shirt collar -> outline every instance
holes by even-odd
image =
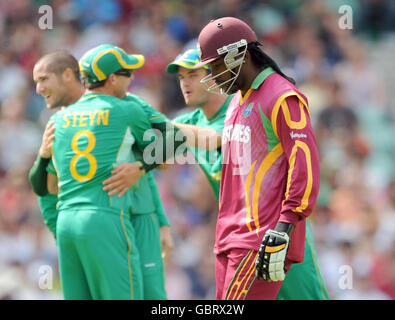
[[[267,77],[276,72],[270,67],[268,67],[258,74],[258,75],[254,80],[251,86],[251,89],[258,89],[263,82],[264,82]]]

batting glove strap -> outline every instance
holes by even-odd
[[[263,239],[258,255],[256,262],[256,274],[257,278],[261,280],[274,281],[283,281],[285,277],[285,261],[289,243],[289,238],[288,234],[284,232],[280,232],[269,229],[266,233]]]

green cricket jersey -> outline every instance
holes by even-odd
[[[130,211],[132,224],[135,231],[135,237],[136,243],[140,256],[141,267],[143,278],[143,295],[144,299],[153,300],[166,300],[167,296],[165,286],[164,268],[161,255],[160,226],[169,225],[152,171],[148,173],[139,179],[138,183],[132,186],[129,191],[130,195],[131,205]],[[137,102],[141,107],[145,113],[152,127],[161,131],[162,135],[166,135],[166,124],[170,121],[167,117],[155,109],[142,99],[132,94],[128,93],[124,100],[133,103]],[[137,160],[141,160],[143,155],[135,143],[132,148],[133,153]]]
[[[222,165],[221,160],[221,154],[220,150],[214,150],[208,151],[195,148],[190,148],[199,164],[207,177],[217,199],[219,199],[219,195],[221,175],[221,169]],[[218,111],[210,118],[206,117],[202,109],[198,108],[194,111],[180,115],[172,121],[188,124],[195,125],[202,127],[208,127],[215,130],[221,134],[223,129],[225,116],[228,106],[234,95],[230,95],[225,101]]]
[[[162,123],[169,121],[169,120],[165,115],[154,108],[144,100],[141,98],[133,94],[128,92],[125,97],[121,100],[129,102],[133,104],[138,104],[143,110],[148,118],[148,119],[151,124]]]
[[[38,201],[40,209],[44,222],[48,227],[52,234],[56,237],[56,223],[58,216],[58,212],[56,209],[56,204],[58,200],[58,199],[57,195],[50,194],[48,193],[47,195],[38,197]]]
[[[131,197],[131,214],[150,214],[154,212],[157,216],[160,226],[169,225],[169,222],[166,216],[157,186],[152,172],[148,172],[145,176],[141,177],[137,183],[130,189]],[[44,197],[39,197],[40,208],[45,222],[50,229],[55,235],[57,213],[56,208],[57,196],[53,195],[49,195]],[[136,103],[140,105],[144,111],[151,125],[155,127],[155,124],[160,123],[165,123],[170,120],[162,113],[156,110],[142,99],[132,94],[128,93],[126,97],[122,100],[135,104]],[[140,153],[136,144],[135,152]]]
[[[78,102],[70,106],[55,118],[56,136],[54,147],[54,159],[53,164],[57,168],[59,181],[59,209],[74,207],[78,209],[83,204],[85,210],[92,206],[101,209],[97,212],[106,212],[108,206],[118,209],[128,208],[133,218],[131,222],[133,227],[127,234],[130,253],[136,255],[129,260],[129,271],[133,280],[134,298],[142,297],[146,299],[167,299],[164,283],[163,263],[161,254],[159,226],[169,225],[164,210],[157,187],[151,171],[141,178],[120,200],[117,195],[110,198],[102,190],[102,181],[108,177],[113,167],[124,162],[132,162],[142,158],[142,149],[153,140],[145,141],[144,136],[145,131],[161,123],[165,123],[169,121],[166,117],[137,96],[129,94],[122,100],[104,95],[89,94],[83,96]],[[62,277],[65,289],[65,297],[76,297],[76,288],[72,284],[66,285],[68,273],[77,274],[81,271],[68,268],[67,262],[73,251],[67,245],[67,239],[63,234],[71,232],[65,225],[71,225],[75,220],[63,223],[70,215],[60,215],[59,232],[63,235],[59,255],[63,268]],[[75,191],[74,195],[77,199],[67,198],[68,194],[64,192],[65,180],[71,187],[73,179],[77,181],[80,176],[88,175],[93,170],[88,167],[92,164],[107,172],[107,176],[99,175],[96,182],[96,173],[89,181],[79,181],[80,187],[74,184]],[[79,131],[78,124],[82,121],[83,126],[87,122],[85,112],[88,112],[89,125],[84,130],[89,130],[96,139],[102,142],[95,144],[91,142],[93,138],[85,131],[86,139],[79,144],[78,137]],[[83,211],[87,213],[78,219],[78,223],[74,227],[78,231],[81,227],[80,223],[89,218],[89,211]],[[110,136],[105,148],[95,149],[104,143],[105,134]],[[80,162],[71,160],[75,157],[70,151],[80,155]],[[57,159],[57,150],[65,155],[62,159]],[[96,264],[86,263],[93,268],[91,273],[95,273]],[[123,220],[121,214],[120,221],[128,228],[127,222]],[[68,258],[62,259],[62,253],[68,253]],[[71,163],[68,174],[67,162]],[[142,245],[149,245],[149,251]],[[73,173],[73,164],[77,173]],[[103,259],[102,266],[107,265]],[[85,196],[79,199],[78,194]],[[62,194],[66,194],[66,198],[62,198]],[[142,284],[143,291],[139,292]],[[97,122],[94,118],[97,113]],[[162,129],[166,126],[157,126]],[[114,243],[115,248],[120,246]],[[138,251],[134,250],[137,245]],[[67,137],[67,132],[71,137]],[[154,217],[156,213],[157,221]],[[80,251],[85,254],[85,250]],[[141,265],[141,269],[136,266]]]
[[[102,181],[111,176],[111,170],[116,166],[122,163],[135,161],[134,155],[130,151],[134,143],[142,149],[151,142],[143,140],[144,132],[152,128],[144,112],[137,102],[124,101],[108,95],[96,93],[90,93],[84,95],[75,103],[52,117],[55,122],[56,132],[56,138],[53,144],[53,154],[52,161],[58,175],[59,196],[58,209],[61,210],[82,205],[86,208],[105,208],[124,209],[130,204],[129,194],[120,198],[116,195],[110,198],[103,189]],[[51,173],[51,164],[48,169]]]
[[[156,213],[160,226],[169,225],[162,203],[155,180],[154,180],[152,172],[148,172],[145,176],[141,177],[137,183],[130,188],[131,204],[131,214],[147,214]],[[156,124],[164,124],[170,120],[162,113],[158,111],[139,97],[130,93],[129,92],[123,100],[133,104],[135,103],[139,104],[145,113],[149,121],[153,128],[156,128]],[[133,152],[137,159],[141,159],[142,154],[136,143],[133,147]]]
[[[141,177],[137,183],[130,190],[131,197],[130,201],[132,202],[130,213],[133,214],[150,214],[154,212],[157,216],[160,226],[169,225],[156,183],[152,172],[148,172],[145,176]],[[57,213],[56,206],[57,196],[48,194],[47,196],[39,197],[40,208],[45,222],[55,236]],[[156,110],[142,99],[132,94],[128,93],[126,97],[122,100],[135,104],[139,104],[147,116],[149,121],[154,128],[157,123],[165,123],[170,120],[162,113]],[[135,143],[135,152],[140,153],[140,151]],[[54,170],[51,171],[55,174]]]

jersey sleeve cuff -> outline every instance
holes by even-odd
[[[170,226],[170,222],[166,219],[159,219],[159,223],[160,227],[166,226]]]
[[[291,211],[285,211],[280,214],[279,222],[292,223],[290,224],[296,225],[297,222],[305,218],[302,214],[293,212]]]

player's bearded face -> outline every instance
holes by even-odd
[[[228,94],[232,94],[238,91],[239,88],[238,83],[238,78],[234,81],[232,80],[234,76],[231,71],[227,68],[223,60],[223,58],[221,58],[209,64],[212,71],[212,75],[213,79],[218,87],[224,92]]]
[[[67,86],[63,82],[62,78],[54,73],[46,71],[44,67],[39,67],[34,69],[33,74],[34,81],[36,82],[36,92],[44,97],[46,103],[47,109],[52,109],[63,106],[67,106],[68,102],[68,93]]]
[[[203,105],[207,102],[208,98],[208,93],[205,88],[200,82],[203,77],[207,75],[207,72],[203,69],[192,70],[181,67],[179,67],[178,75],[180,83],[180,87],[186,104],[189,106],[199,106]]]

